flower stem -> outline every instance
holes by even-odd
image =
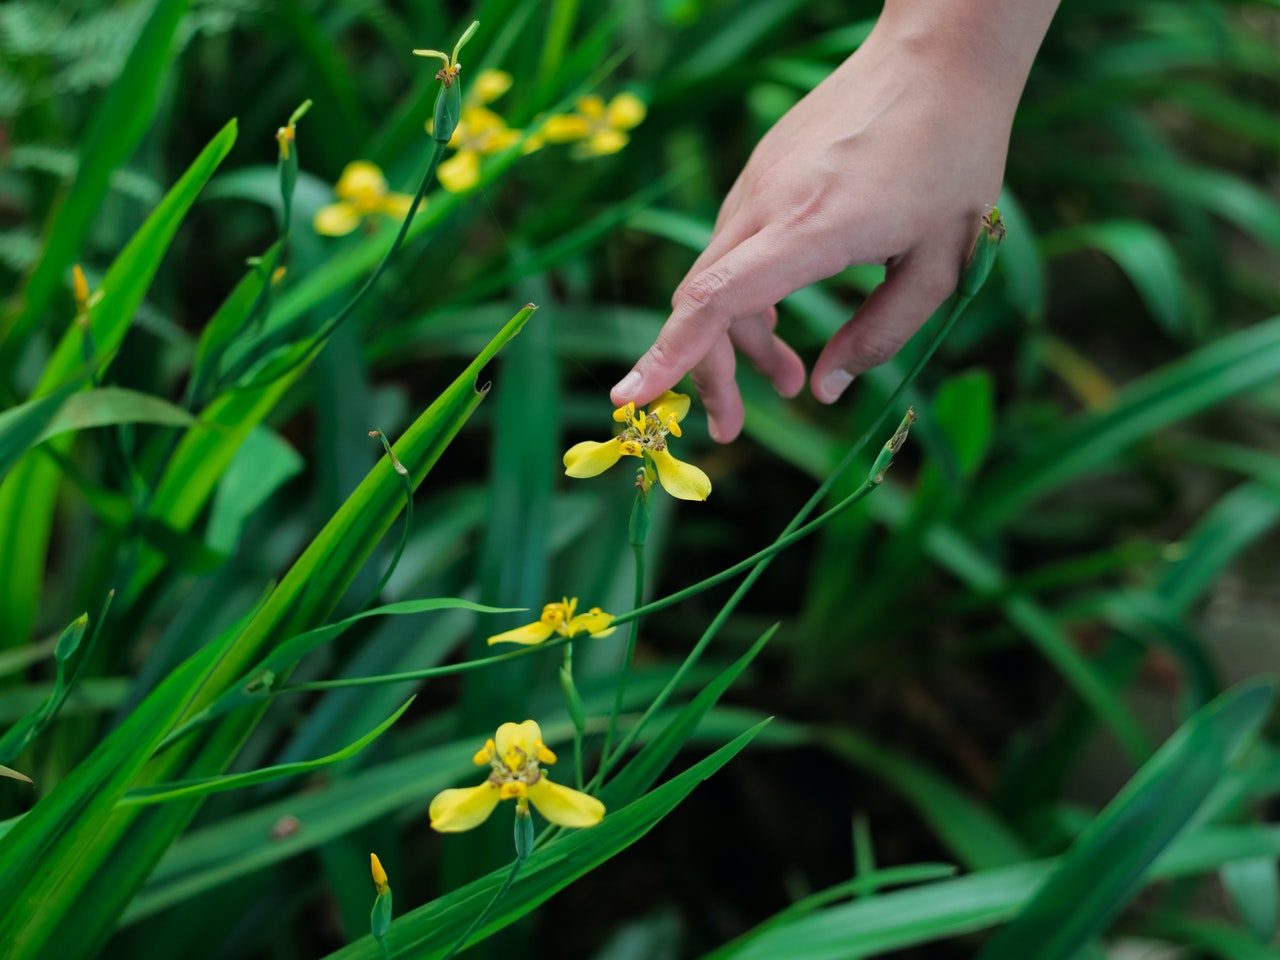
[[[630,522],[630,540],[634,557],[634,583],[633,606],[638,609],[643,604],[645,571],[644,553],[649,523],[649,505],[646,491],[640,487],[637,491]],[[619,717],[622,710],[638,638],[639,618],[634,618],[631,622],[626,648],[619,672],[615,698],[604,740],[601,755],[602,760],[609,755],[616,734]]]
[[[513,862],[504,882],[486,906],[475,918],[466,930],[458,939],[441,960],[452,960],[465,946],[469,939],[490,915],[498,903],[510,889],[524,861],[525,857],[517,856]]]
[[[915,380],[972,299],[984,276],[970,290],[958,291],[950,303],[949,311],[937,332],[892,393],[881,412],[850,448],[837,466],[818,487],[789,523],[773,546],[689,589],[695,591],[727,579],[748,565],[754,566],[703,633],[672,677],[611,755],[604,757],[589,789],[595,789],[636,741],[649,721],[666,703],[738,604],[766,569],[773,556],[787,543],[792,543],[840,510],[867,495],[876,486],[874,473],[855,491],[812,524],[803,523],[880,430],[904,393]],[[620,616],[615,621],[640,616],[669,605],[688,595],[689,590],[684,590]]]
[[[272,696],[289,693],[386,684],[448,676],[486,667],[561,646],[569,643],[569,638],[557,637],[543,643],[524,647],[505,654],[415,671],[360,677],[343,678],[334,680],[309,682],[279,687],[271,691]]]
[[[265,386],[314,359],[333,333],[351,314],[372,288],[403,245],[414,218],[434,179],[435,173],[445,150],[445,143],[433,139],[433,150],[425,172],[408,211],[392,243],[377,266],[343,308],[325,323],[311,339],[312,345],[281,369],[269,372],[263,377],[244,385],[242,389],[257,389]],[[292,331],[286,327],[275,331],[265,337],[228,372],[223,381],[234,380],[246,372],[270,348],[287,339]]]

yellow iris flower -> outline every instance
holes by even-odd
[[[450,192],[459,193],[472,189],[480,182],[481,157],[504,151],[520,141],[523,132],[509,127],[501,117],[486,106],[507,92],[513,84],[511,75],[502,70],[490,69],[481,72],[468,92],[459,120],[448,144],[455,152],[453,156],[440,164],[436,175],[443,187]],[[541,144],[541,137],[525,140],[525,153],[534,152]]]
[[[596,607],[575,616],[578,601],[576,597],[546,604],[538,621],[489,637],[488,644],[511,643],[534,645],[544,642],[554,634],[571,637],[585,633],[597,637],[607,636],[615,631],[611,626],[612,616]]]
[[[520,811],[526,811],[530,802],[546,820],[555,825],[573,828],[591,827],[602,821],[606,810],[600,801],[582,792],[551,782],[541,766],[556,763],[556,755],[544,745],[539,725],[533,719],[520,723],[504,722],[473,758],[477,766],[489,765],[491,772],[485,782],[475,787],[444,790],[432,800],[429,811],[432,828],[440,832],[460,832],[474,828],[486,820],[501,800],[515,799]]]
[[[635,94],[624,92],[616,95],[607,103],[595,94],[577,99],[575,114],[552,115],[544,123],[541,133],[548,142],[558,143],[578,142],[577,152],[585,156],[602,156],[619,152],[629,141],[628,132],[640,124],[646,116],[646,106]]]
[[[594,477],[612,466],[623,456],[641,457],[645,462],[647,475],[649,463],[656,471],[658,481],[670,495],[683,500],[706,500],[711,490],[710,480],[700,468],[676,459],[668,448],[668,436],[681,437],[680,421],[688,414],[691,399],[686,395],[667,391],[656,399],[647,412],[637,411],[633,402],[613,412],[614,420],[626,425],[620,435],[607,442],[586,441],[576,444],[564,454],[565,475],[576,478]]]
[[[377,216],[384,216],[403,220],[412,204],[412,196],[389,191],[383,172],[373,163],[366,161],[354,161],[345,167],[335,187],[336,202],[321,208],[314,217],[313,226],[317,233],[327,236],[344,236],[351,233],[366,219]]]

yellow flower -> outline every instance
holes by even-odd
[[[542,643],[557,633],[562,636],[571,637],[585,633],[594,636],[606,636],[615,631],[611,626],[612,616],[596,607],[576,616],[577,597],[545,604],[539,621],[489,637],[488,644],[509,643],[532,645]]]
[[[526,812],[529,802],[550,822],[563,827],[582,828],[594,826],[603,819],[605,808],[598,800],[584,793],[551,782],[541,767],[555,763],[557,757],[544,744],[539,726],[533,719],[520,723],[503,723],[473,758],[477,766],[490,765],[491,772],[486,781],[475,787],[444,790],[432,800],[429,811],[432,828],[440,832],[460,832],[476,827],[488,818],[500,800],[515,799],[519,812]]]
[[[385,177],[377,166],[367,161],[356,161],[347,165],[335,186],[336,202],[322,208],[316,213],[313,223],[316,232],[328,236],[344,236],[355,230],[364,219],[381,215],[402,220],[407,214],[413,198],[408,195],[389,191]]]
[[[635,94],[624,92],[613,97],[608,104],[599,96],[591,95],[580,98],[576,103],[577,113],[551,116],[544,123],[541,133],[548,142],[558,143],[579,142],[578,153],[587,156],[601,156],[616,153],[629,143],[628,131],[639,125],[645,118],[646,106]]]
[[[681,437],[679,423],[687,414],[690,404],[689,396],[668,391],[656,399],[647,412],[636,410],[634,402],[614,411],[613,419],[626,425],[620,435],[607,442],[586,441],[576,444],[565,453],[563,460],[567,477],[582,478],[596,476],[615,464],[623,456],[641,457],[645,462],[647,476],[649,464],[656,470],[658,481],[671,496],[687,500],[706,500],[711,490],[710,480],[701,469],[676,459],[668,450],[668,436]]]
[[[481,72],[467,95],[459,120],[448,144],[455,152],[454,156],[440,164],[436,176],[448,192],[459,193],[473,189],[480,180],[481,157],[504,151],[520,141],[522,134],[520,130],[510,128],[501,116],[486,107],[509,90],[513,81],[511,75],[501,70],[490,69]],[[533,152],[541,145],[541,138],[529,138],[525,144],[525,153]]]

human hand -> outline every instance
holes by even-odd
[[[674,293],[671,314],[652,347],[611,391],[614,404],[646,404],[689,372],[705,407],[713,440],[729,442],[740,433],[745,412],[735,379],[736,353],[742,353],[786,398],[797,395],[805,383],[805,366],[794,350],[774,333],[777,303],[792,292],[858,263],[885,263],[886,277],[853,317],[832,336],[814,365],[809,386],[819,402],[834,403],[860,373],[893,357],[953,289],[983,213],[993,205],[1000,189],[1012,117],[1030,64],[1057,0],[1009,0],[1023,5],[1022,35],[990,39],[962,0],[891,0],[872,34],[858,51],[776,123],[758,144],[720,209],[711,241]],[[1038,21],[1025,14],[1032,7],[1044,14]]]

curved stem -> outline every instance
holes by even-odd
[[[517,857],[513,862],[510,870],[503,884],[485,907],[475,918],[466,930],[444,956],[441,960],[452,960],[465,946],[468,940],[491,914],[494,908],[510,889],[524,861],[522,857]]]
[[[615,697],[601,753],[602,760],[609,755],[616,734],[619,717],[622,711],[638,638],[639,618],[632,619],[625,651],[619,674]],[[639,610],[643,602],[644,588],[644,543],[633,543],[634,563],[634,607]]]
[[[946,318],[928,345],[896,387],[880,413],[850,448],[837,466],[818,487],[785,528],[775,545],[810,527],[803,524],[806,517],[812,512],[880,430],[904,392],[915,380],[972,299],[972,294],[958,293],[952,301]],[[741,600],[767,568],[777,550],[771,547],[759,552],[754,566],[704,632],[675,673],[613,753],[603,759],[589,790],[597,787],[636,741],[652,718],[666,703]],[[873,488],[864,483],[852,496],[865,496]],[[645,613],[655,609],[657,604],[668,605],[668,597],[648,605]],[[720,582],[726,575],[716,575],[709,579]],[[638,615],[641,611],[633,610],[628,616]],[[849,497],[842,504],[848,506]],[[874,473],[868,482],[874,481]]]
[[[325,681],[316,681],[284,686],[271,691],[271,696],[300,692],[386,684],[453,675],[508,661],[558,647],[570,642],[568,637],[558,637],[537,645],[526,646],[506,654],[421,670],[400,673],[348,678]]]

